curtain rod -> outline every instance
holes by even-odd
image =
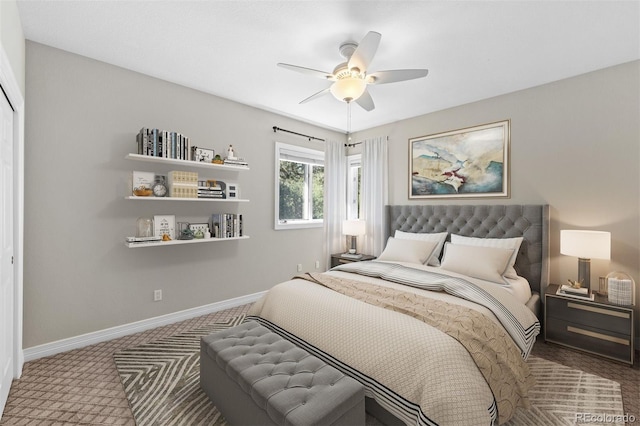
[[[308,139],[310,141],[315,140],[323,142],[325,142],[325,140],[316,137],[303,134],[288,130],[280,128],[276,126],[273,126],[273,129],[274,133],[278,131],[285,132],[304,137]]]
[[[349,143],[345,143],[344,146],[347,147],[355,147],[355,146],[363,143],[365,141],[358,141],[360,142]],[[389,138],[388,136],[387,136],[385,138],[388,142]]]

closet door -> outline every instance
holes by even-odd
[[[14,372],[13,360],[14,348],[14,295],[13,236],[14,231],[13,218],[14,207],[13,202],[13,111],[4,93],[0,92],[0,227],[0,417],[6,403]]]

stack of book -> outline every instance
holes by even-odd
[[[159,236],[153,236],[149,237],[126,237],[126,242],[129,243],[142,243],[157,242],[162,240],[163,239]]]
[[[593,300],[594,298],[593,294],[590,294],[588,289],[580,287],[581,288],[576,288],[569,285],[561,285],[557,290],[556,294],[566,296],[589,300]]]
[[[174,159],[191,160],[191,143],[189,138],[177,132],[156,129],[151,129],[143,127],[136,136],[137,146],[137,154]]]
[[[239,166],[248,167],[248,162],[247,162],[242,158],[235,158],[231,159],[227,157],[227,158],[224,159],[224,164]]]
[[[198,181],[198,190],[197,194],[198,198],[217,199],[222,199],[226,198],[224,191],[224,182],[218,181]]]

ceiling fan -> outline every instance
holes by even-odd
[[[345,42],[340,45],[339,52],[346,61],[337,65],[331,73],[294,65],[279,63],[277,65],[286,69],[321,78],[333,82],[331,86],[316,93],[301,101],[300,104],[308,102],[329,93],[333,94],[338,100],[349,103],[353,101],[369,112],[376,107],[367,89],[368,85],[386,84],[425,77],[428,73],[428,69],[407,69],[380,71],[367,73],[369,65],[377,51],[381,38],[381,34],[370,30],[359,44],[354,42]]]

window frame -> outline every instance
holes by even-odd
[[[311,165],[320,165],[324,166],[325,155],[324,151],[279,142],[275,142],[275,173],[274,222],[274,230],[280,230],[295,229],[318,228],[323,226],[323,219],[303,219],[284,221],[280,221],[279,216],[280,194],[280,162],[284,156],[296,157],[304,161],[298,161],[304,163]],[[313,213],[313,201],[310,196],[305,202],[307,213]],[[312,184],[312,174],[309,170],[305,179],[305,185],[309,191]]]

